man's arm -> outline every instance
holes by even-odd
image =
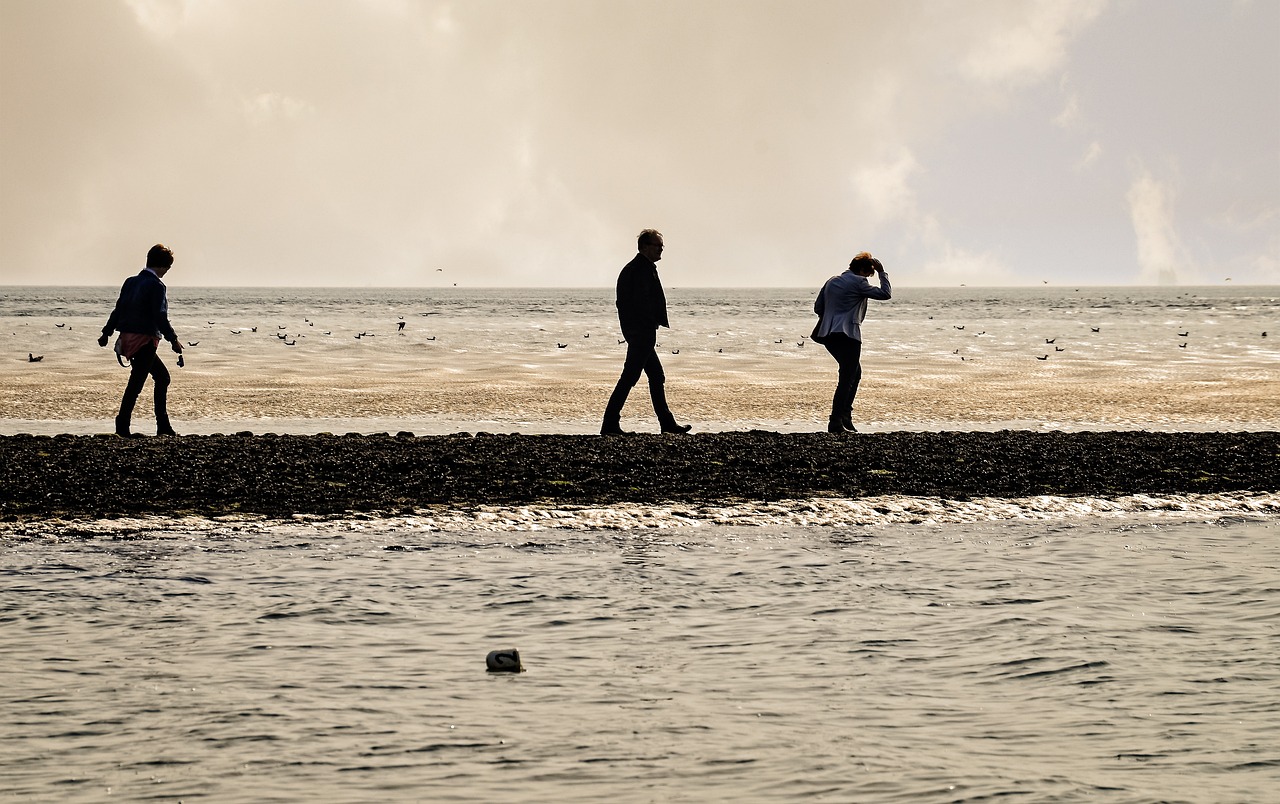
[[[102,330],[98,342],[100,346],[105,347],[109,340],[110,336],[114,333],[118,326],[124,295],[124,288],[123,286],[114,308]]]
[[[880,300],[889,300],[892,296],[892,291],[890,282],[886,272],[877,260],[876,268],[879,282],[879,287],[872,286],[868,281],[866,284],[865,295],[869,298]]]

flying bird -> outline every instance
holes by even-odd
[[[1048,359],[1049,355],[1045,355],[1040,357],[1035,358],[1039,360],[1043,361]]]
[[[28,359],[29,362],[33,363],[42,361],[44,357],[43,355],[39,356],[35,356],[29,352]]]
[[[557,347],[561,349],[567,348],[567,344],[557,342]]]

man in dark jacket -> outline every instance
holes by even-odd
[[[643,373],[647,375],[654,409],[663,433],[685,434],[692,426],[677,424],[666,402],[664,373],[656,351],[657,327],[669,327],[665,296],[656,268],[663,251],[663,236],[654,229],[644,229],[637,238],[638,254],[622,270],[618,278],[616,303],[621,329],[627,344],[627,351],[622,373],[607,405],[601,431],[603,435],[625,434],[620,425],[621,413],[629,393]]]
[[[130,360],[131,372],[115,422],[115,434],[124,437],[140,437],[130,431],[131,414],[149,374],[154,380],[154,407],[157,423],[157,435],[176,435],[170,424],[166,405],[170,374],[158,356],[157,351],[161,337],[169,341],[181,364],[182,346],[168,319],[166,287],[161,280],[173,264],[173,254],[167,247],[157,244],[149,250],[145,267],[138,275],[130,277],[124,282],[116,305],[98,340],[99,345],[105,347],[113,331],[120,331],[115,350],[121,359]]]

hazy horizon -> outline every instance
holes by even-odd
[[[0,182],[0,285],[114,285],[139,268],[150,244],[164,242],[177,253],[173,284],[214,287],[607,287],[633,253],[636,232],[653,226],[666,234],[665,283],[685,287],[803,287],[837,272],[861,249],[883,258],[897,286],[1198,285],[1280,283],[1280,3],[1255,0],[1209,3],[1120,0],[891,1],[533,0],[526,2],[150,0],[8,0],[0,4]]]
[[[171,275],[165,283],[170,289],[249,290],[459,290],[613,290],[615,284],[575,285],[506,285],[492,284],[458,285],[426,284],[419,285],[255,284],[188,284],[174,281]],[[1009,290],[1053,289],[1062,290],[1111,289],[1141,290],[1145,288],[1165,290],[1176,289],[1196,290],[1242,288],[1275,288],[1280,294],[1280,283],[1250,283],[1232,282],[1174,285],[1115,283],[1111,284],[1099,283],[1084,284],[1058,283],[995,285],[976,283],[962,283],[954,285],[929,285],[900,283],[895,280],[892,286],[916,290],[959,290],[964,289]],[[823,276],[817,284],[761,285],[691,285],[663,280],[666,291],[740,290],[759,291],[777,290],[782,291],[812,290],[816,293],[827,277]],[[0,287],[29,288],[106,288],[115,291],[126,277],[121,277],[119,282],[73,284],[9,283]]]

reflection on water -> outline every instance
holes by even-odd
[[[1260,801],[1275,793],[1280,703],[1274,645],[1280,613],[1280,541],[1274,516],[1127,512],[1115,517],[1065,516],[1045,522],[883,522],[864,525],[507,530],[371,519],[282,523],[242,521],[7,526],[0,538],[0,671],[6,726],[0,741],[0,792],[23,799],[73,801],[209,798],[216,801],[385,800],[693,801],[777,799],[963,801],[1017,795],[1032,799]],[[485,673],[487,651],[518,647],[529,671],[516,676]]]
[[[175,374],[170,406],[186,432],[457,431],[591,432],[617,377],[623,353],[610,289],[203,289],[178,286],[169,289],[175,326],[188,344],[186,367]],[[1202,429],[1280,428],[1280,294],[1275,287],[927,289],[905,287],[867,313],[864,383],[856,412],[869,429],[1012,426],[1027,427]],[[814,289],[670,290],[672,328],[659,336],[673,406],[702,430],[731,429],[817,430],[823,428],[834,380],[834,363],[824,350],[809,341]],[[109,427],[127,374],[94,341],[117,290],[102,288],[9,288],[0,298],[0,352],[24,358],[0,363],[0,432],[98,432]],[[626,409],[636,426],[652,423],[643,403]],[[25,363],[28,351],[46,356],[38,365]]]

